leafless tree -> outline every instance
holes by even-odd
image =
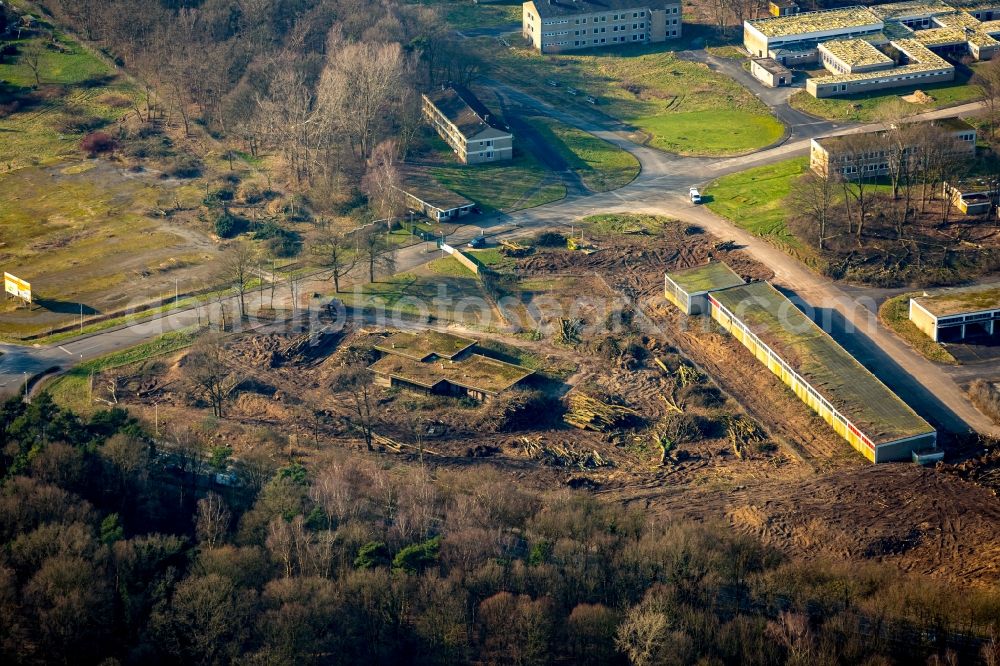
[[[238,302],[241,319],[247,319],[246,294],[250,287],[250,283],[254,276],[254,269],[257,258],[257,253],[251,245],[243,241],[236,241],[226,255],[224,266],[224,275],[236,293]]]
[[[209,548],[214,548],[222,539],[229,527],[231,517],[231,513],[222,497],[216,493],[210,491],[206,496],[198,501],[195,523],[195,529],[199,542]]]
[[[340,293],[340,280],[354,269],[358,260],[358,254],[346,234],[339,232],[330,232],[312,246],[312,253],[321,267],[330,271],[331,278],[334,283],[335,291]]]
[[[377,132],[397,100],[404,85],[405,59],[399,43],[381,44],[368,42],[356,43],[344,43],[337,34],[331,38],[327,63],[321,77],[318,93],[320,105],[326,114],[339,118],[343,129],[359,151],[361,159],[367,159],[378,142]]]
[[[30,41],[21,47],[20,52],[21,54],[20,61],[32,71],[35,81],[36,86],[41,86],[40,74],[42,57],[45,51],[45,47],[38,39]]]
[[[224,404],[243,380],[241,373],[230,366],[229,354],[222,336],[218,334],[207,334],[197,341],[188,355],[185,366],[187,377],[193,391],[207,400],[211,405],[216,418],[224,416]]]
[[[351,395],[353,411],[357,417],[353,424],[361,433],[368,451],[373,449],[373,430],[376,417],[375,409],[376,403],[371,372],[365,367],[358,365],[352,365],[344,368],[334,376],[331,387],[336,391],[346,391]]]
[[[383,271],[389,274],[395,272],[396,261],[395,256],[395,249],[387,239],[387,233],[379,230],[375,224],[360,238],[360,248],[367,263],[370,282],[375,282],[377,271]]]
[[[793,184],[789,200],[792,205],[792,209],[800,212],[811,222],[815,225],[819,250],[824,250],[826,241],[828,237],[828,227],[833,217],[838,194],[842,192],[842,186],[839,175],[831,169],[825,174],[818,174],[811,171],[805,174]]]
[[[970,81],[971,85],[981,94],[986,111],[985,115],[988,125],[989,137],[994,139],[997,123],[1000,118],[1000,59],[994,59],[977,69]]]
[[[396,165],[397,151],[397,143],[392,140],[387,140],[380,143],[373,151],[368,161],[367,172],[361,185],[368,197],[369,206],[378,219],[385,220],[389,223],[402,211],[404,203],[400,183],[400,175]]]

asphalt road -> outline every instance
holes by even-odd
[[[840,126],[802,114],[787,106],[788,89],[773,91],[757,84],[739,67],[701,52],[687,52],[685,56],[706,62],[739,80],[774,110],[787,126],[787,134],[777,145],[752,154],[731,158],[686,158],[632,143],[626,125],[591,113],[588,118],[552,106],[500,82],[490,82],[509,103],[530,107],[606,139],[635,155],[643,168],[633,183],[612,192],[596,194],[575,193],[558,202],[490,219],[473,220],[448,237],[449,244],[458,245],[484,232],[503,238],[570,226],[576,219],[600,212],[638,212],[663,215],[698,225],[719,238],[736,241],[746,252],[775,272],[774,283],[893,390],[935,425],[954,431],[974,430],[1000,436],[999,429],[969,403],[949,371],[924,359],[879,324],[873,312],[876,296],[854,287],[847,291],[815,273],[777,248],[737,227],[703,207],[690,205],[686,195],[689,186],[700,186],[724,174],[807,154],[812,137],[872,129],[878,126]],[[216,304],[160,316],[144,322],[69,341],[57,347],[0,346],[0,392],[13,392],[23,385],[24,377],[57,365],[65,369],[76,363],[128,347],[166,332],[195,324],[208,315],[218,320]],[[427,243],[399,250],[396,269],[403,271],[424,263],[435,254]],[[977,110],[977,103],[921,115],[923,119],[956,116]],[[361,266],[345,282],[346,286],[366,280]],[[317,285],[304,285],[303,293],[309,293]],[[955,375],[969,376],[968,367]],[[250,295],[251,310],[258,296]],[[287,303],[288,293],[283,288],[281,296]]]

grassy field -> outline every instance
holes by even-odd
[[[495,2],[480,4],[474,3],[470,0],[426,0],[414,4],[437,7],[445,21],[454,28],[460,30],[495,27],[516,23],[520,23],[522,16],[522,4],[514,0],[502,0]]]
[[[477,203],[483,209],[507,212],[536,206],[561,199],[566,195],[565,186],[554,177],[532,156],[520,152],[512,161],[471,166],[463,165],[429,167],[428,172],[442,185]]]
[[[677,222],[660,216],[641,214],[626,214],[606,214],[591,216],[584,218],[581,223],[589,226],[591,230],[601,233],[624,234],[647,233],[657,233],[667,224]]]
[[[977,100],[980,96],[975,89],[967,85],[973,70],[969,71],[958,68],[956,72],[956,79],[952,82],[917,87],[935,100],[928,104],[913,104],[900,100],[901,96],[911,94],[916,88],[903,88],[886,91],[882,94],[862,95],[854,95],[841,98],[817,99],[803,90],[796,93],[790,98],[790,105],[794,108],[818,117],[834,120],[859,122],[878,121],[897,105],[901,105],[907,114],[916,114],[934,109],[957,105]],[[974,68],[982,65],[977,63]]]
[[[555,150],[574,172],[578,174],[586,187],[594,192],[603,192],[619,188],[629,183],[638,175],[640,167],[637,159],[626,151],[593,135],[550,118],[537,116],[527,119],[550,148]]]
[[[90,394],[90,378],[92,374],[139,362],[184,348],[192,344],[197,334],[196,330],[192,328],[168,333],[146,343],[80,364],[58,377],[46,387],[58,405],[85,415],[95,411]]]
[[[494,64],[496,75],[560,107],[577,107],[591,113],[595,108],[584,99],[588,94],[600,100],[596,109],[633,126],[638,140],[648,140],[651,146],[686,155],[734,155],[762,148],[780,139],[785,129],[755,96],[732,79],[712,71],[705,65],[681,60],[664,45],[619,48],[614,50],[552,56],[543,56],[523,46],[520,37],[510,42],[519,45],[509,50],[488,39],[471,40]],[[568,87],[580,91],[576,96],[567,93]],[[558,81],[558,88],[548,85],[548,81]]]
[[[889,299],[879,307],[879,319],[918,352],[930,360],[935,362],[954,365],[958,362],[945,347],[930,338],[916,327],[909,319],[909,301],[911,297],[920,294],[914,293],[900,295]]]
[[[150,211],[195,210],[206,193],[203,181],[162,179],[155,172],[129,169],[127,163],[113,159],[89,159],[80,151],[80,140],[90,131],[101,129],[117,135],[119,122],[129,113],[135,87],[102,60],[71,39],[56,34],[56,46],[44,48],[40,60],[40,86],[22,56],[10,58],[0,68],[0,101],[7,115],[0,114],[0,257],[6,270],[32,282],[38,306],[31,311],[14,309],[11,303],[0,307],[0,336],[11,338],[37,335],[79,317],[81,304],[85,315],[119,311],[175,292],[197,289],[218,270],[210,265],[218,250],[205,234],[190,226],[191,216],[150,216]],[[32,37],[39,43],[48,43],[48,37]],[[17,43],[23,52],[28,40]]]
[[[783,201],[788,197],[793,181],[808,170],[808,158],[803,157],[751,169],[722,177],[706,187],[703,193],[708,200],[706,204],[710,209],[756,235],[773,239],[782,244],[801,249],[802,243],[787,229],[786,220],[788,213]]]

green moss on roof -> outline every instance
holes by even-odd
[[[670,279],[689,295],[713,290],[726,288],[744,284],[744,280],[726,264],[721,262],[711,262],[704,265],[672,272],[667,274]]]
[[[994,284],[964,289],[952,289],[928,296],[914,298],[915,301],[936,317],[942,317],[987,310],[1000,309],[1000,284]]]
[[[400,332],[391,336],[379,344],[375,345],[375,349],[386,353],[405,357],[420,361],[432,355],[450,359],[475,344],[476,340],[433,330],[427,330],[420,333]]]
[[[713,293],[713,297],[732,312],[836,409],[869,437],[876,445],[930,432],[934,429],[825,332],[795,307],[793,303],[766,282],[758,282]]]
[[[431,361],[419,361],[408,357],[387,355],[369,367],[375,373],[392,377],[428,388],[432,388],[443,381],[459,386],[489,394],[496,394],[508,389],[532,374],[532,370],[476,354],[472,354],[460,360],[439,359]]]

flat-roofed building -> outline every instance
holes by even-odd
[[[377,384],[388,387],[397,387],[433,394],[469,397],[478,400],[484,400],[518,386],[534,374],[533,370],[475,353],[476,340],[433,330],[416,333],[404,332],[394,334],[373,348],[384,355],[369,367]]]
[[[474,164],[512,159],[513,136],[507,127],[469,90],[463,86],[450,85],[422,96],[423,104],[422,110],[424,115],[440,135],[449,145],[463,163]]]
[[[768,6],[769,14],[774,17],[780,17],[798,14],[800,11],[800,7],[795,0],[769,0]]]
[[[793,81],[794,76],[793,72],[784,65],[772,58],[753,58],[750,62],[750,68],[751,74],[765,85],[772,88],[790,85]]]
[[[909,305],[909,318],[917,328],[937,342],[962,341],[970,337],[992,337],[1000,335],[1000,283],[967,288],[957,288],[944,290],[918,297],[911,298]]]
[[[887,69],[842,74],[838,73],[828,76],[809,78],[806,83],[806,90],[815,97],[822,98],[864,93],[891,88],[913,86],[923,86],[954,80],[955,67],[916,40],[910,39],[891,40],[890,44],[901,54],[903,63],[898,66]]]
[[[708,293],[712,318],[733,335],[763,364],[859,452],[873,463],[912,459],[915,452],[936,449],[936,431],[891,390],[863,366],[845,349],[794,306],[787,298],[766,282],[758,282]]]
[[[680,0],[532,0],[522,4],[522,34],[540,53],[555,53],[593,48],[621,46],[632,44],[654,43],[680,38],[682,33],[681,6]]]
[[[402,193],[407,207],[411,210],[424,215],[435,221],[445,221],[455,219],[471,212],[475,207],[475,203],[451,190],[444,187],[419,167],[405,167],[400,170],[401,180],[398,190]]]
[[[983,215],[992,212],[998,198],[996,183],[974,179],[956,182],[945,182],[942,187],[944,196],[948,197],[952,204],[965,215]]]
[[[872,177],[887,175],[890,171],[890,160],[895,158],[896,152],[892,155],[880,145],[879,137],[885,134],[884,130],[867,133],[815,138],[810,141],[810,169],[823,177],[832,172],[849,179],[857,178],[861,175]],[[975,156],[977,133],[975,127],[960,118],[947,118],[929,121],[930,126],[938,128],[944,136],[951,139],[952,149],[958,154],[970,160]],[[902,153],[904,158],[914,147],[905,146]],[[871,141],[858,140],[864,136],[871,136]]]
[[[895,66],[895,61],[870,43],[862,39],[834,40],[822,43],[818,47],[821,61],[825,69],[832,72],[843,74],[850,74],[888,69]]]
[[[745,280],[723,262],[711,262],[704,265],[675,271],[665,275],[665,297],[687,315],[705,314],[709,311],[708,292],[744,284]]]
[[[744,46],[752,56],[767,57],[774,49],[815,49],[819,43],[835,39],[845,39],[879,34],[883,27],[883,21],[868,8],[860,6],[801,13],[787,16],[766,18],[744,21]]]

